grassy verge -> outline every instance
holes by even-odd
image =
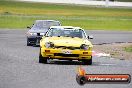
[[[128,46],[130,47],[125,47],[125,51],[128,52],[132,52],[132,46]]]
[[[109,55],[113,58],[120,59],[125,59],[132,60],[132,53],[131,55],[132,51],[132,43],[116,43],[114,44],[109,44],[99,45],[95,45],[93,48],[94,51],[102,53],[111,54]]]
[[[45,3],[28,3],[22,2],[0,1],[0,28],[26,28],[27,25],[31,25],[34,21],[34,20],[43,19],[49,19],[58,20],[62,22],[62,25],[66,25],[79,26],[86,29],[94,29],[101,30],[99,29],[108,30],[127,30],[132,31],[132,9],[120,8],[101,8],[84,6],[68,5],[60,5]]]

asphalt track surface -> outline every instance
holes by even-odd
[[[26,46],[26,39],[25,30],[0,30],[0,88],[132,88],[132,83],[128,84],[87,84],[83,86],[78,85],[75,78],[76,78],[76,73],[77,69],[81,64],[80,62],[74,61],[73,62],[67,61],[51,61],[51,64],[42,64],[38,63],[38,61],[39,47]],[[130,60],[124,60],[114,59],[106,57],[93,57],[93,65],[89,66],[90,65],[82,65],[83,68],[90,74],[99,74],[97,73],[104,74],[128,74],[132,75],[132,61]],[[86,33],[92,33],[90,34],[94,35],[94,40],[91,40],[96,43],[100,43],[100,41],[105,43],[108,42],[108,43],[117,41],[118,42],[131,42],[132,40],[132,33],[130,32],[114,32],[108,31],[110,32],[102,31],[90,31]],[[108,40],[111,39],[113,40]]]

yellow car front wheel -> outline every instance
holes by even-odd
[[[42,57],[41,53],[41,49],[40,48],[39,59],[39,63],[47,63],[47,58],[46,57]]]
[[[81,61],[86,65],[92,65],[92,57],[91,55],[91,59],[86,59]]]

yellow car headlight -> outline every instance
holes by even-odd
[[[89,49],[89,45],[83,44],[79,47],[82,49],[87,50]]]
[[[46,48],[53,48],[54,46],[55,45],[51,42],[46,42],[45,45]]]

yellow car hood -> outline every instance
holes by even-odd
[[[88,39],[82,39],[77,37],[71,38],[73,37],[43,37],[43,41],[42,41],[45,45],[46,42],[50,42],[54,43],[55,46],[65,46],[69,47],[67,46],[79,47],[83,44],[89,45],[89,47],[93,47],[93,46],[90,41],[86,40]]]

